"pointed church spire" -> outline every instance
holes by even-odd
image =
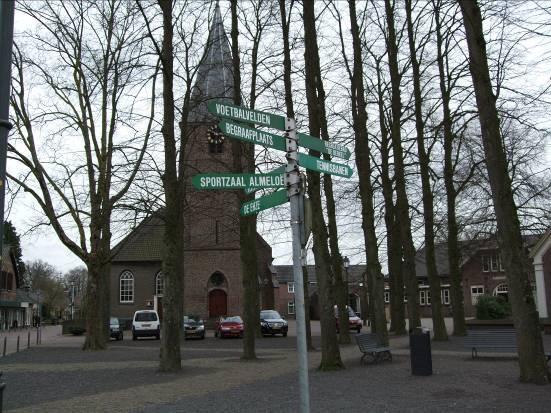
[[[215,118],[208,113],[206,104],[208,100],[215,99],[219,100],[224,99],[231,100],[233,96],[233,77],[231,48],[223,25],[223,21],[218,1],[216,1],[214,13],[205,50],[197,72],[196,82],[193,88],[192,94],[191,109],[188,117],[188,121],[194,123],[199,123],[212,122]]]

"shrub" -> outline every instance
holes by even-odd
[[[485,320],[502,319],[508,317],[511,313],[509,304],[503,297],[497,296],[484,295],[484,296],[479,297],[476,307],[476,318],[480,320]]]
[[[71,327],[70,329],[69,327],[69,332],[72,334],[76,336],[79,336],[83,334],[87,330],[81,327]]]

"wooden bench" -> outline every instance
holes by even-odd
[[[464,339],[464,347],[471,348],[472,356],[473,359],[478,357],[478,349],[491,349],[495,351],[516,352],[518,348],[517,346],[516,331],[510,328],[508,329],[478,329],[468,330],[467,335]],[[548,362],[551,358],[551,353],[547,352],[545,355]]]
[[[359,349],[363,354],[361,358],[361,363],[368,362],[370,358],[374,362],[380,362],[378,361],[388,360],[392,361],[392,357],[390,349],[388,346],[381,345],[377,335],[373,333],[366,333],[362,334],[358,334],[354,335],[355,338],[358,345]]]

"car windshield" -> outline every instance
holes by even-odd
[[[191,318],[185,317],[184,322],[184,324],[189,325],[201,325],[203,324],[203,320],[198,320]]]
[[[144,313],[137,313],[135,317],[135,321],[143,322],[146,321],[157,321],[157,316],[155,313],[151,312],[148,312]]]
[[[259,318],[267,320],[274,319],[280,319],[282,318],[280,314],[276,311],[262,311]]]
[[[113,325],[118,325],[119,323],[119,322],[118,318],[115,317],[111,317],[110,320],[110,324]]]
[[[348,307],[348,311],[349,317],[356,317],[356,313],[354,311],[351,307]]]
[[[223,319],[222,322],[226,323],[230,322],[235,323],[242,323],[242,321],[241,317],[237,316],[232,316],[234,317],[228,317]]]

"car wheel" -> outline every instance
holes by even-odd
[[[160,340],[160,334],[158,334],[155,336],[156,340]]]
[[[244,336],[243,332],[240,332],[239,334],[239,338],[243,338],[243,334]]]
[[[285,332],[283,333],[282,334],[283,337],[287,337],[287,332]]]
[[[136,335],[133,334],[132,337],[133,341],[136,341],[137,339]]]
[[[357,334],[360,334],[361,330],[361,327],[358,327],[357,330]]]
[[[206,339],[205,338],[205,334],[204,334],[199,338],[202,340]]]

